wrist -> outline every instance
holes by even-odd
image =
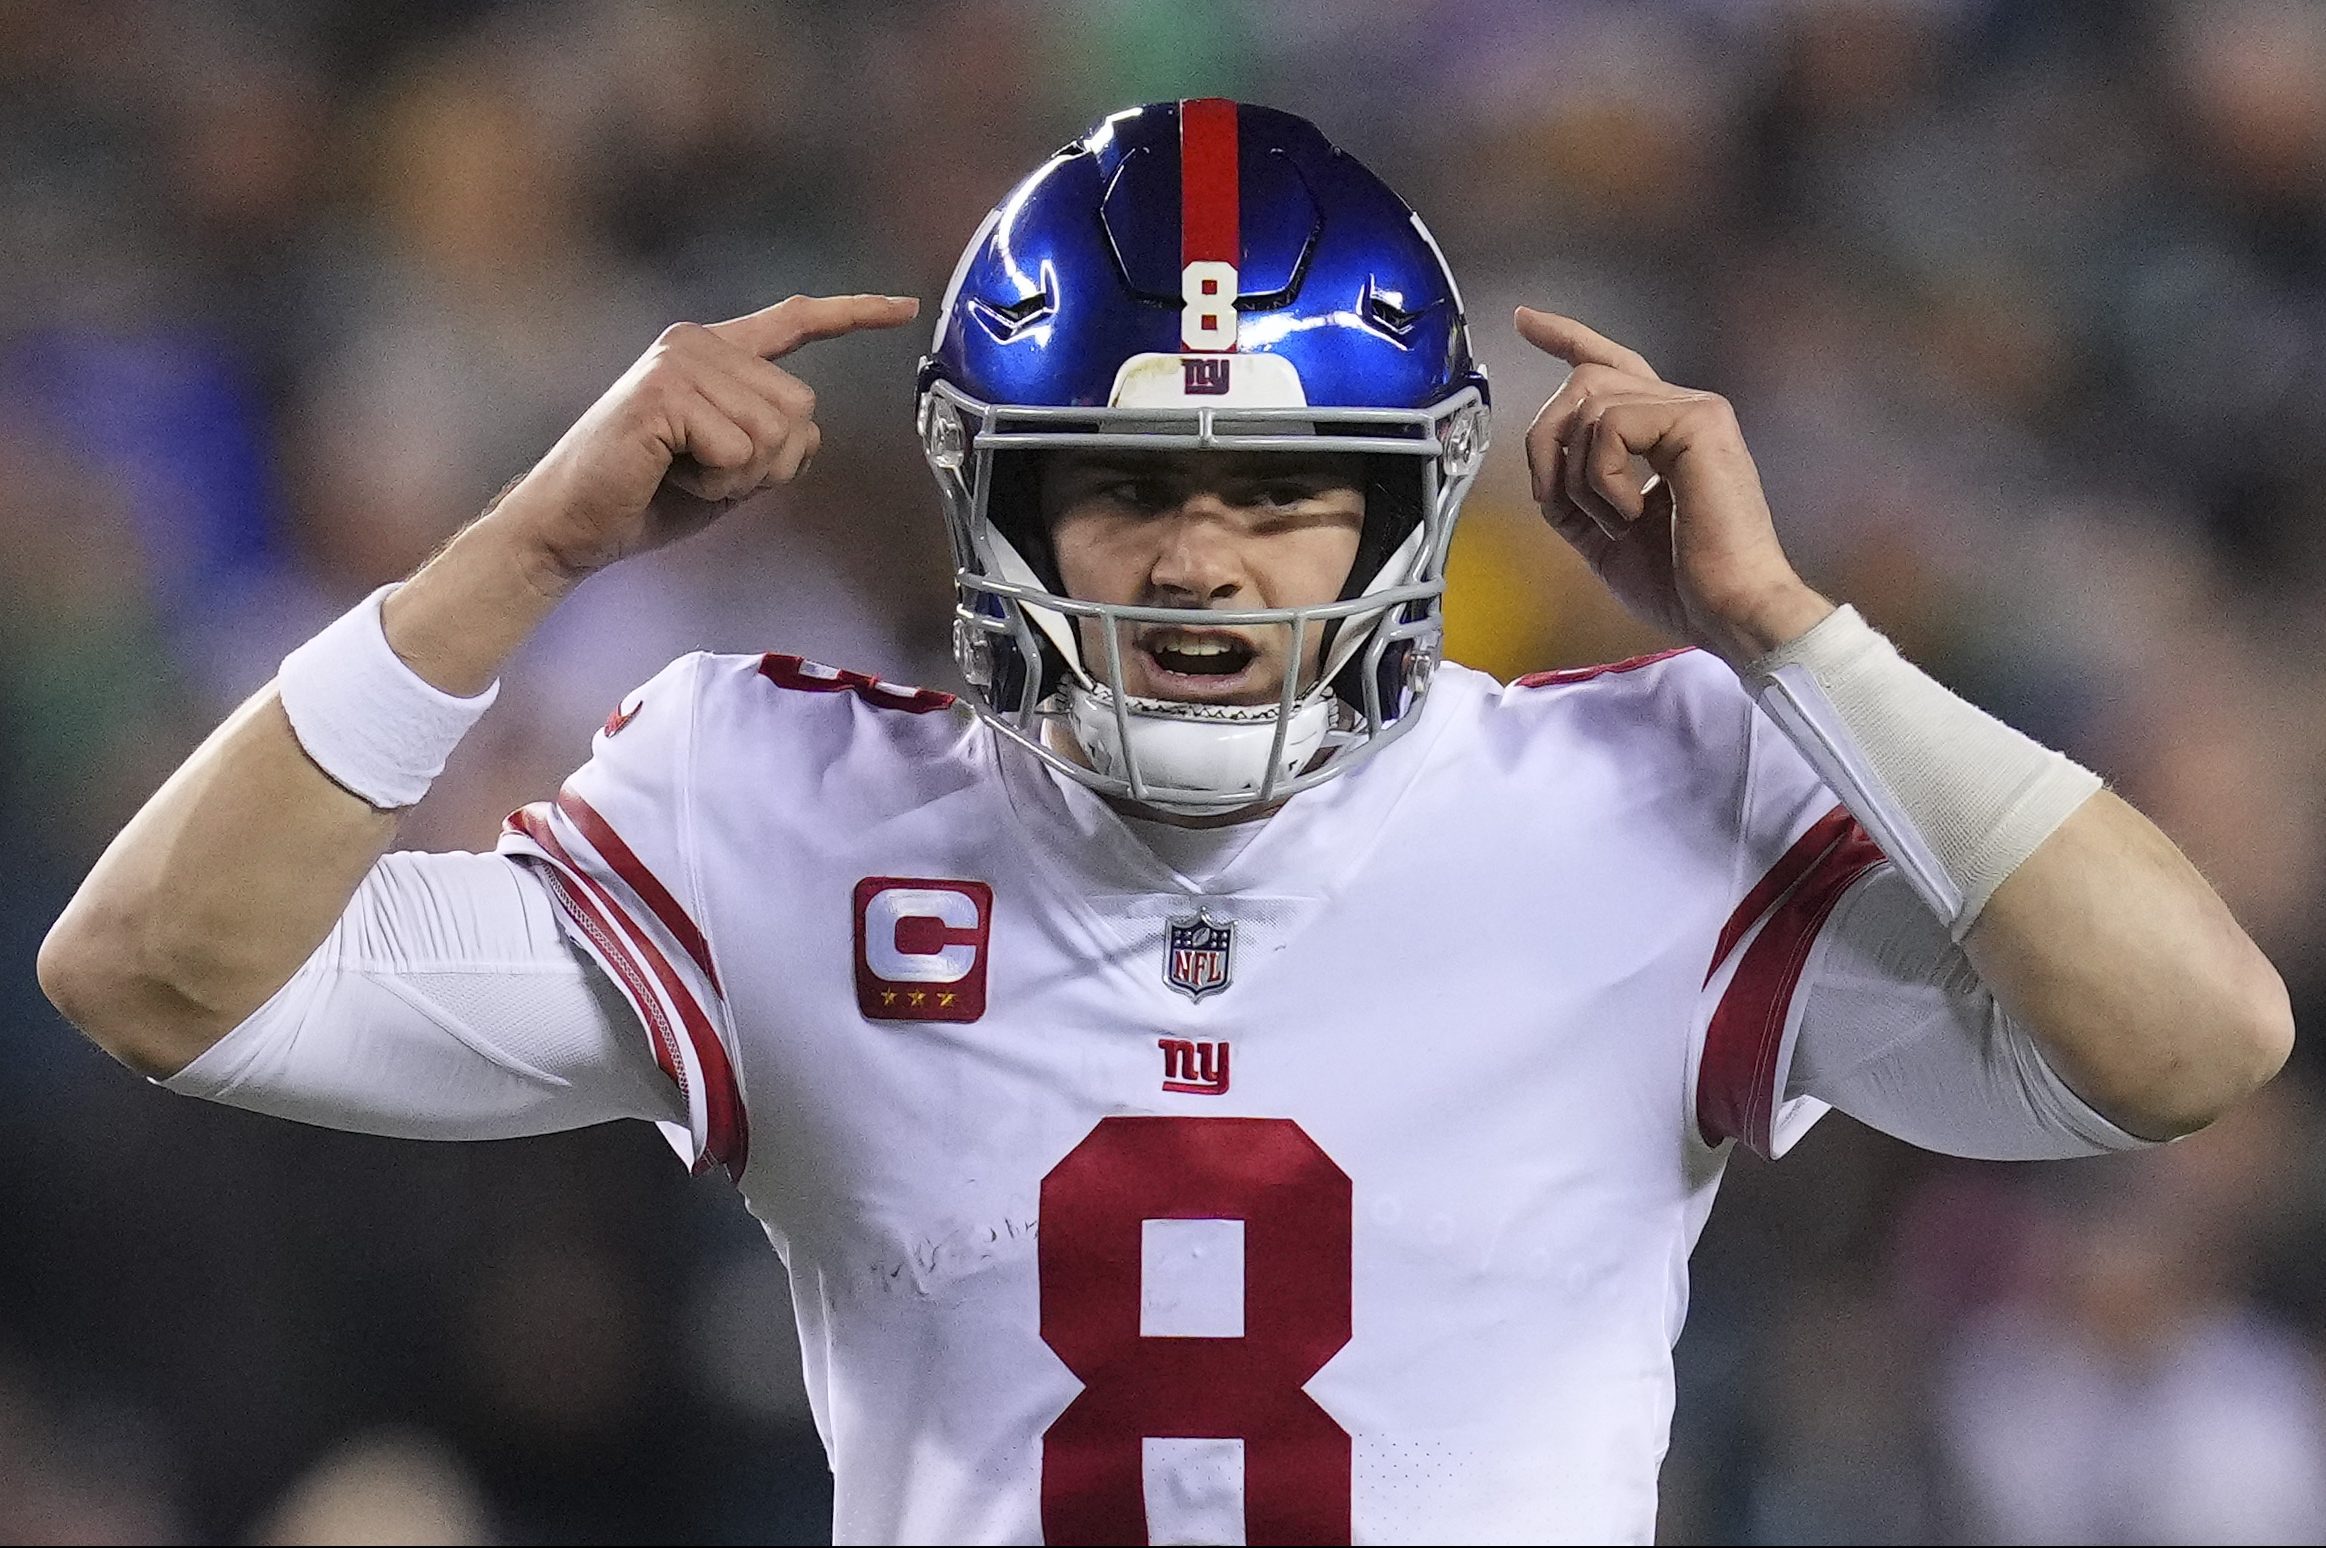
[[[489,539],[503,549],[507,560],[534,590],[554,605],[594,574],[620,558],[618,550],[610,551],[600,538],[576,543],[576,503],[552,456],[506,487],[487,507],[470,529],[481,539]]]
[[[515,581],[551,610],[603,566],[576,562],[570,555],[539,535],[534,525],[524,521],[522,510],[506,512],[496,506],[481,517],[464,537],[474,538],[487,562]]]
[[[518,526],[497,520],[495,512],[473,523],[408,580],[395,588],[382,605],[382,624],[391,649],[413,672],[444,692],[463,697],[481,692],[496,679],[508,657],[585,577],[569,571]]]
[[[1790,574],[1785,580],[1773,584],[1721,610],[1714,618],[1710,646],[1740,674],[1754,663],[1797,641],[1836,612],[1836,604]]]
[[[392,588],[383,587],[285,658],[275,680],[280,707],[303,751],[327,777],[379,810],[394,810],[419,802],[460,740],[493,703],[500,685],[489,678],[477,692],[462,692],[424,675],[399,654],[388,635],[384,609]]]

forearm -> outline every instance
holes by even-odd
[[[206,1049],[282,986],[325,938],[357,887],[393,839],[397,813],[376,808],[328,778],[301,746],[271,683],[209,736],[113,840],[52,930],[40,954],[40,981],[59,1007],[107,1050],[147,1073],[169,1074]],[[507,527],[488,518],[474,525],[388,600],[384,614],[389,643],[422,677],[450,694],[470,696],[491,682],[504,660],[558,600],[552,576],[529,561]]]
[[[2110,1119],[2139,1136],[2166,1137],[2199,1127],[2276,1070],[2291,1044],[2283,983],[2200,876],[2153,826],[2078,767],[1958,698],[1908,664],[1852,614],[1838,614],[1752,664],[1744,673],[1763,710],[1839,794],[1967,952],[1989,990],[2082,1096]]]
[[[2292,1042],[2291,1013],[2282,981],[2208,884],[2165,835],[2130,805],[2105,790],[2085,803],[1999,886],[1962,943],[1983,981],[2029,1030],[2062,1077],[2094,1106],[2134,1133],[2164,1139],[2198,1128],[2282,1065]]]

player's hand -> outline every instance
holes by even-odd
[[[1524,340],[1574,367],[1531,425],[1525,441],[1534,495],[1548,520],[1635,616],[1740,666],[1813,627],[1833,606],[1801,581],[1782,550],[1752,457],[1730,404],[1718,395],[1667,384],[1641,356],[1570,318],[1521,306],[1516,327]]]
[[[767,487],[791,481],[804,470],[820,444],[812,389],[775,363],[808,342],[903,324],[917,315],[918,302],[905,296],[795,297],[720,324],[676,323],[592,406],[501,502],[488,520],[518,525],[524,545],[563,581],[574,582],[618,560],[691,534]]]

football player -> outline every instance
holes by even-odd
[[[694,1166],[725,1171],[786,1261],[842,1541],[1649,1541],[1692,1248],[1733,1146],[1779,1154],[1831,1106],[1923,1146],[1976,1157],[2068,1157],[2155,1142],[2200,1127],[2281,1065],[2292,1038],[2283,984],[2190,864],[2097,778],[1959,700],[1790,568],[1731,409],[1569,318],[1521,310],[1518,331],[1574,368],[1523,438],[1542,509],[1623,601],[1687,648],[1503,685],[1439,659],[1440,595],[1455,514],[1487,448],[1488,400],[1453,279],[1422,221],[1358,162],[1286,113],[1206,99],[1118,113],[1034,171],[976,233],[940,306],[917,402],[958,570],[956,644],[967,701],[781,655],[682,658],[618,707],[570,784],[513,817],[497,854],[384,853],[521,641],[575,585],[798,475],[818,445],[811,391],[781,363],[813,341],[911,319],[909,299],[800,296],[724,324],[670,328],[501,501],[419,572],[330,626],[196,752],[109,847],[43,949],[43,984],[103,1047],[181,1093],[380,1134],[479,1139],[644,1117]]]

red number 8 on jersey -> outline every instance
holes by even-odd
[[[1043,1435],[1042,1519],[1049,1543],[1146,1543],[1143,1443],[1148,1438],[1236,1438],[1244,1443],[1247,1542],[1346,1543],[1352,1529],[1350,1436],[1302,1389],[1352,1334],[1352,1203],[1350,1178],[1289,1119],[1120,1116],[1105,1119],[1042,1180],[1038,1237],[1041,1335],[1085,1387]],[[1239,1219],[1245,1227],[1244,1330],[1240,1338],[1142,1336],[1142,1238],[1146,1220]]]

